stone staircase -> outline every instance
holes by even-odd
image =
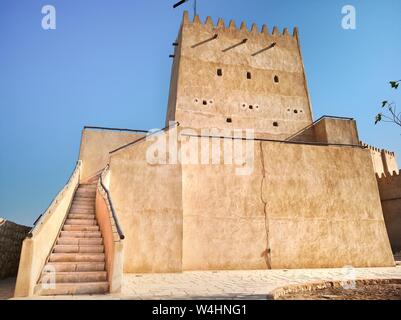
[[[35,289],[35,294],[40,295],[68,295],[91,294],[104,294],[108,292],[109,286],[107,279],[107,273],[105,269],[105,256],[102,236],[96,219],[95,212],[96,183],[89,184],[80,184],[74,196],[72,204],[66,220],[45,266],[40,279]],[[52,281],[56,282],[52,287]]]

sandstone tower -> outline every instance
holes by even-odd
[[[259,31],[255,24],[249,31],[244,22],[238,30],[233,21],[226,27],[221,19],[215,27],[210,17],[203,24],[197,15],[191,23],[186,12],[175,47],[167,120],[180,122],[180,126],[172,126],[156,132],[127,129],[84,127],[77,165],[67,184],[37,221],[23,245],[15,296],[113,292],[120,292],[123,273],[165,273],[200,270],[233,270],[361,267],[387,267],[395,265],[381,206],[387,210],[390,237],[394,235],[393,248],[398,248],[401,243],[393,226],[399,226],[401,175],[383,176],[378,186],[374,172],[398,170],[394,154],[367,147],[360,143],[355,119],[335,116],[324,116],[313,122],[297,31],[291,36],[285,28],[281,34],[275,27],[271,35],[265,26]],[[188,137],[187,131],[179,128],[255,129],[256,138],[237,139],[243,150],[251,150],[244,161],[213,161],[212,153],[200,162],[174,161],[185,157],[188,150],[196,154],[203,142],[233,149],[233,137],[203,133],[201,138]],[[55,268],[56,287],[48,290],[42,287],[49,266]],[[148,154],[158,154],[161,161],[149,161]],[[244,174],[238,174],[238,169],[248,168]],[[170,145],[157,142],[158,137]]]
[[[265,24],[260,31],[254,23],[249,31],[244,22],[238,29],[232,20],[227,27],[220,18],[216,26],[209,16],[203,24],[197,15],[192,23],[185,11],[175,48],[167,116],[167,121],[179,121],[182,127],[198,128],[219,128],[240,129],[253,128],[258,136],[283,139],[312,123],[312,115],[297,29],[290,35],[286,28],[281,34],[276,26],[270,34]]]

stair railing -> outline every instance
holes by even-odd
[[[109,208],[116,227],[118,235],[121,240],[125,239],[125,236],[120,225],[119,221],[114,208],[110,193],[103,181],[104,177],[109,170],[109,165],[107,165],[101,174],[99,180],[99,186],[101,190],[105,195],[105,200]]]

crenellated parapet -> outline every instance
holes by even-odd
[[[243,21],[238,28],[234,20],[230,20],[228,24],[221,18],[218,19],[216,24],[214,23],[212,18],[209,15],[203,23],[200,18],[197,14],[192,21],[191,18],[190,20],[188,11],[184,11],[183,24],[186,25],[191,25],[202,26],[206,28],[223,30],[234,31],[249,35],[258,36],[256,35],[271,37],[277,36],[298,38],[298,28],[296,27],[293,29],[292,36],[289,31],[288,28],[284,28],[281,33],[276,25],[273,28],[271,33],[265,23],[259,28],[257,24],[253,23],[249,29],[247,23]]]
[[[376,178],[381,180],[384,181],[389,181],[389,182],[395,179],[400,179],[401,182],[401,170],[397,170],[399,171],[393,171],[390,173],[389,171],[387,174],[383,173],[379,175],[380,174],[376,173]]]
[[[395,152],[390,151],[372,146],[362,142],[360,142],[363,147],[370,150],[370,152],[375,172],[377,174],[381,177],[383,174],[388,175],[391,173],[400,171],[398,165]]]
[[[382,153],[382,152],[386,154],[391,156],[395,156],[395,152],[389,151],[385,149],[382,149],[372,146],[361,141],[362,142],[360,142],[362,146],[374,152]]]
[[[197,15],[190,20],[188,12],[184,12],[182,26],[174,45],[172,77],[166,125],[171,121],[178,121],[185,127],[200,129],[204,128],[237,129],[254,128],[258,137],[283,139],[312,123],[312,113],[297,28],[291,34],[288,28],[281,30],[277,27],[270,29],[265,24],[261,26],[254,23],[248,26],[246,22],[237,23],[232,19],[227,23],[221,18],[214,21],[210,16],[203,20]]]
[[[382,173],[381,175],[377,174],[376,175],[380,197],[384,218],[389,238],[393,253],[401,252],[401,169],[396,171],[389,172],[386,174]]]

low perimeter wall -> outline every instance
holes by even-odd
[[[30,229],[30,227],[25,226],[14,223],[0,218],[0,279],[10,277],[14,277],[17,275],[20,256],[22,246],[22,242],[26,236]]]
[[[401,175],[401,171],[395,172],[395,171],[391,174],[383,175],[377,177],[383,212],[387,230],[389,237],[393,253],[401,252]]]

